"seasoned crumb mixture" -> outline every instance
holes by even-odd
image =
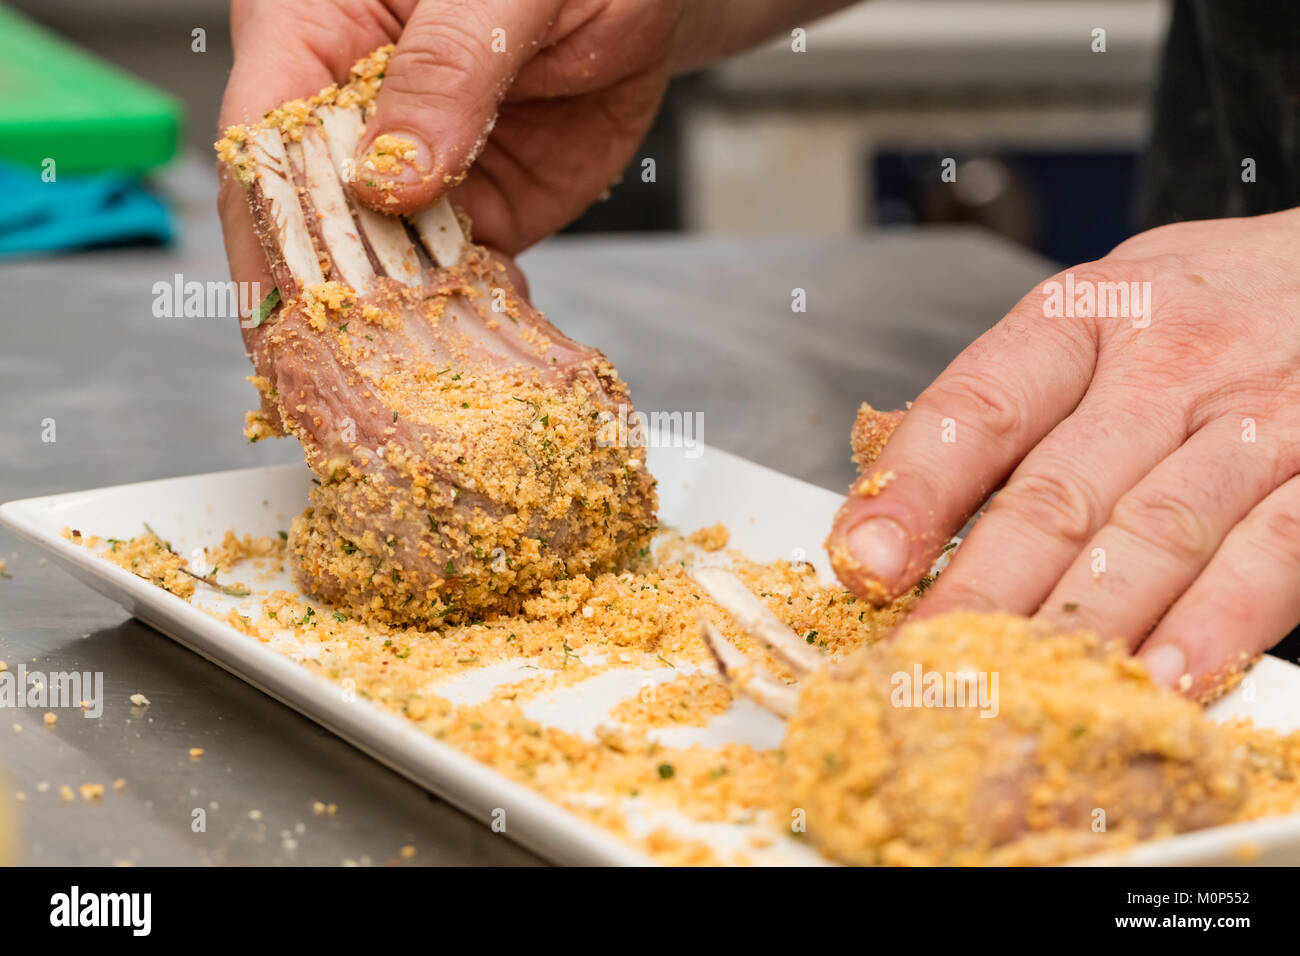
[[[754,662],[788,682],[795,678],[774,656],[741,633],[729,616],[697,587],[688,569],[720,535],[709,529],[691,536],[660,532],[658,550],[634,570],[555,580],[514,612],[433,630],[361,620],[347,610],[319,605],[286,590],[258,590],[247,600],[256,608],[209,613],[516,781],[521,782],[665,864],[749,863],[764,847],[790,840],[846,861],[872,864],[1049,862],[1186,829],[1295,811],[1300,805],[1300,733],[1279,736],[1241,721],[1215,726],[1190,702],[1154,690],[1140,664],[1083,634],[1043,640],[1028,621],[1005,615],[958,615],[960,620],[909,626],[900,639],[874,647],[911,609],[914,593],[880,609],[821,582],[808,563],[757,563],[733,551],[726,555],[734,572],[788,626],[824,655],[836,671],[807,678],[783,747],[767,750],[745,744],[667,746],[654,736],[665,728],[701,728],[732,706],[732,690],[714,671],[695,622],[701,613]],[[880,673],[920,659],[932,668],[997,666],[1018,691],[1004,690],[1002,719],[991,722],[943,708],[888,714],[879,703]],[[581,684],[617,669],[678,671],[615,703],[592,739],[533,719],[529,708],[559,689]],[[723,822],[753,826],[748,851],[725,854],[669,828],[633,826],[629,807],[666,809],[696,823]],[[226,572],[254,560],[274,567],[286,557],[283,539],[227,536],[204,556]],[[185,559],[161,556],[157,535],[145,534],[126,542],[67,535],[125,567],[137,552],[173,574]],[[473,703],[454,703],[446,683],[485,668],[513,664],[520,669]],[[1106,776],[1107,762],[1141,752],[1177,758],[1173,763]],[[1043,761],[1034,773],[1021,773],[1025,751],[1016,744],[1019,732],[1036,734]],[[1111,828],[1104,843],[1079,818],[1096,805],[1111,808]],[[917,746],[934,752],[905,775],[890,774],[900,751]],[[1005,827],[1023,824],[1026,813],[1038,827],[1029,839],[1005,839]],[[791,827],[792,810],[806,815],[808,834]],[[153,563],[135,571],[163,586]],[[991,723],[1008,736],[980,742]],[[977,793],[963,782],[985,780]]]
[[[696,821],[749,821],[771,809],[780,753],[744,745],[672,747],[655,742],[652,731],[667,726],[699,727],[728,707],[732,694],[712,671],[711,659],[698,636],[697,614],[704,613],[745,652],[788,681],[794,676],[761,646],[745,637],[689,576],[688,564],[701,553],[680,536],[663,534],[663,558],[648,553],[636,570],[576,576],[549,584],[512,614],[433,630],[363,620],[347,609],[323,607],[287,590],[255,591],[256,612],[211,612],[251,638],[267,644],[357,694],[407,718],[424,731],[604,827],[663,862],[718,863],[708,846],[659,829],[638,836],[615,803],[624,798],[668,808]],[[899,621],[914,599],[909,596],[878,610],[821,581],[810,564],[756,563],[735,552],[727,554],[737,574],[784,620],[830,658],[872,642]],[[617,703],[594,740],[542,724],[526,716],[527,705],[550,692],[617,669],[680,670],[682,674],[657,685],[652,699]],[[486,700],[455,706],[437,687],[456,676],[514,660],[524,666],[520,678],[496,686]],[[208,562],[248,578],[241,560],[284,561],[286,543],[278,538],[240,538],[228,531],[221,546],[204,552]],[[145,533],[127,544],[159,554],[158,536]],[[706,547],[726,539],[726,528],[714,527],[698,537]],[[167,565],[180,567],[186,560],[174,554]],[[592,795],[608,800],[602,807],[590,804]],[[106,548],[100,554],[113,561],[118,555]],[[99,547],[99,539],[72,538]]]
[[[903,413],[899,411],[883,412],[875,409],[864,402],[859,409],[851,434],[852,459],[861,471],[865,471],[879,456],[903,417]]]
[[[719,523],[712,526],[700,529],[690,534],[687,539],[689,543],[698,547],[707,552],[714,552],[722,550],[727,546],[729,539],[729,532],[725,525]]]
[[[392,177],[407,167],[413,167],[418,157],[416,146],[412,141],[390,134],[383,134],[377,137],[362,160],[362,166],[365,171],[378,173],[386,177]]]
[[[194,595],[196,581],[181,570],[186,564],[186,560],[174,553],[153,532],[132,537],[129,541],[113,538],[105,539],[109,547],[100,553],[105,559],[186,600]],[[64,537],[77,543],[85,543],[80,534],[66,528],[62,531]],[[98,542],[97,538],[88,542],[93,546]]]
[[[649,727],[678,726],[706,726],[713,718],[726,712],[731,706],[733,695],[729,684],[720,676],[713,674],[689,674],[675,678],[671,681],[645,687],[635,696],[619,703],[610,714],[619,723]]]
[[[835,674],[818,673],[806,680],[785,741],[785,772],[779,777],[788,807],[806,811],[809,834],[828,852],[851,863],[896,865],[1037,864],[1129,847],[1137,842],[1244,819],[1252,782],[1297,807],[1294,770],[1267,734],[1261,736],[1259,766],[1248,776],[1243,750],[1230,730],[1207,719],[1199,705],[1152,683],[1144,666],[1118,645],[1104,645],[1090,633],[1056,633],[1048,625],[1013,615],[957,612],[905,625],[896,638],[856,656]],[[956,684],[959,673],[981,682]]]
[[[365,474],[352,463],[343,463],[311,491],[310,506],[291,526],[292,557],[319,594],[370,618],[437,625],[445,619],[462,620],[471,612],[516,610],[523,599],[554,578],[611,569],[646,542],[653,527],[653,478],[626,463],[627,449],[600,446],[594,439],[603,401],[579,382],[562,391],[513,375],[468,375],[429,366],[426,377],[409,373],[373,380],[374,392],[398,420],[427,426],[418,456],[387,445],[386,462],[399,479],[389,482]],[[459,499],[511,503],[512,514],[502,516],[480,507],[452,508]],[[433,554],[456,555],[437,565],[434,576],[412,575],[411,567],[429,563]],[[367,517],[377,513],[388,514],[392,525],[407,531],[385,535]],[[430,461],[451,463],[453,484],[429,466]],[[552,545],[557,534],[568,541],[563,553]]]

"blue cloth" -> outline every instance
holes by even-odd
[[[43,182],[39,170],[0,162],[0,258],[79,249],[94,246],[143,242],[170,243],[174,234],[171,214],[165,205],[131,177],[113,173],[60,177],[54,182]]]

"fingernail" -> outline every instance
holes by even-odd
[[[864,569],[881,582],[894,583],[907,566],[908,556],[906,533],[897,522],[889,518],[873,518],[857,526],[848,535],[848,548],[852,556]]]
[[[1185,654],[1178,646],[1171,644],[1162,644],[1140,655],[1145,662],[1152,679],[1155,683],[1172,688],[1177,687],[1187,672],[1187,663]]]
[[[432,152],[418,135],[409,131],[399,129],[382,133],[375,138],[369,147],[357,160],[356,179],[364,183],[368,180],[380,180],[390,183],[412,184],[420,182],[433,168]]]

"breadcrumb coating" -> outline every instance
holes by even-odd
[[[1042,623],[1012,615],[957,612],[905,625],[898,637],[859,654],[836,673],[819,673],[806,680],[783,747],[785,760],[780,780],[788,807],[806,814],[808,832],[825,851],[846,862],[865,864],[1042,864],[1239,819],[1251,787],[1231,731],[1207,719],[1197,704],[1152,683],[1143,665],[1116,645],[1106,646],[1088,632],[1058,633]],[[990,707],[974,704],[969,685],[964,703],[952,699],[961,675],[980,678],[992,690]]]
[[[898,410],[885,412],[876,409],[864,402],[858,412],[851,434],[852,459],[860,471],[864,471],[874,463],[897,427],[901,422],[904,412]]]

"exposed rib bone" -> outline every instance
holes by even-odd
[[[420,262],[416,250],[400,220],[377,212],[355,203],[357,221],[380,266],[387,275],[409,285],[417,285],[421,280]],[[363,131],[364,121],[361,109],[323,106],[318,111],[325,133],[328,150],[338,178],[345,183],[353,179],[354,154]]]
[[[336,278],[363,295],[372,287],[376,276],[365,247],[361,239],[326,144],[318,127],[307,126],[303,128],[300,151],[289,150],[290,161],[302,163],[301,176],[318,220],[321,236],[331,261]]]
[[[420,211],[411,218],[416,230],[433,260],[439,266],[445,268],[456,265],[460,260],[465,240],[459,221],[449,201],[444,199],[431,208]]]
[[[256,214],[260,214],[259,232],[282,296],[287,299],[299,294],[303,286],[323,282],[324,278],[293,179],[291,167],[280,131],[272,128],[257,131],[251,139],[250,152],[253,159],[255,182],[260,192],[262,207]],[[285,269],[296,288],[283,288]],[[282,264],[284,268],[277,271],[276,264]]]
[[[781,683],[773,676],[758,668],[742,653],[721,635],[702,614],[699,620],[702,639],[713,656],[721,674],[744,693],[763,707],[786,719],[793,714],[796,706],[798,693],[795,688]]]
[[[747,634],[757,639],[800,677],[823,666],[825,662],[822,656],[794,633],[733,574],[723,568],[702,567],[693,569],[693,576],[715,601],[726,609]]]

